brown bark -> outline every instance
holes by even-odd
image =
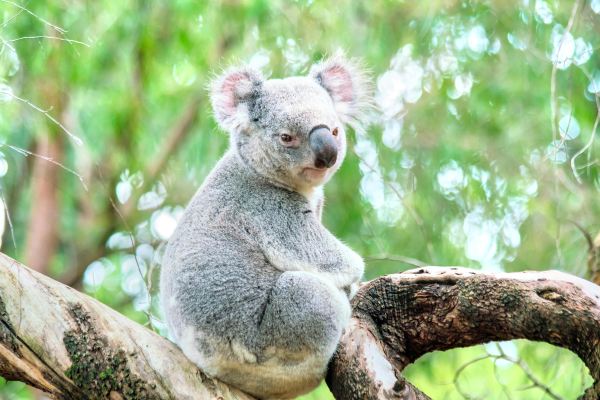
[[[496,340],[523,339],[543,341],[569,349],[578,355],[588,367],[594,380],[593,386],[587,389],[582,399],[600,399],[600,287],[582,279],[558,271],[487,274],[461,268],[444,268],[428,267],[380,278],[365,284],[353,301],[354,312],[351,326],[345,333],[330,366],[327,382],[337,399],[428,399],[426,395],[405,381],[401,374],[403,369],[424,354],[434,351],[474,345]]]

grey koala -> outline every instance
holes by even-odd
[[[170,334],[186,355],[206,373],[259,398],[292,398],[313,389],[319,384],[351,313],[349,299],[355,293],[364,268],[362,258],[332,235],[320,222],[323,199],[322,185],[330,179],[344,159],[346,148],[344,125],[360,122],[366,98],[365,76],[357,66],[339,54],[311,67],[308,76],[265,80],[260,73],[249,68],[228,69],[212,85],[211,99],[216,120],[230,135],[230,147],[191,200],[166,248],[161,273],[161,299]]]

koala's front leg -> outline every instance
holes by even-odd
[[[364,262],[361,256],[337,239],[340,253],[346,262],[347,267],[345,271],[341,271],[337,273],[334,273],[333,279],[340,279],[340,286],[350,299],[353,298],[357,291],[364,272]],[[340,277],[340,273],[343,275]]]
[[[269,262],[276,268],[282,271],[304,271],[318,274],[329,281],[336,287],[348,293],[349,297],[353,296],[357,289],[364,270],[364,262],[360,256],[336,238],[313,216],[303,218],[291,213],[291,221],[284,224],[260,224],[266,227],[256,232],[262,250]]]

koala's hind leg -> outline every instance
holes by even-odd
[[[307,392],[316,387],[324,376],[328,362],[336,348],[342,330],[348,322],[350,315],[350,306],[347,296],[332,284],[315,274],[297,271],[287,271],[278,276],[271,289],[264,307],[261,312],[252,348],[259,349],[256,359],[252,361],[232,361],[218,362],[214,375],[256,397],[263,399],[290,399]],[[206,369],[207,362],[198,364]]]
[[[282,363],[293,365],[298,361],[314,363],[310,368],[325,369],[328,361],[335,350],[342,330],[348,322],[351,312],[348,297],[331,283],[317,274],[299,271],[288,271],[281,274],[271,291],[260,327],[260,336],[265,339],[266,357],[272,355]]]
[[[348,322],[351,312],[348,297],[339,289],[316,274],[298,271],[289,271],[282,273],[274,283],[262,314],[255,339],[257,347],[263,349],[258,356],[257,363],[238,366],[228,374],[224,374],[221,378],[260,398],[267,399],[290,399],[309,391],[317,386],[324,376],[328,362],[336,347],[343,328]]]

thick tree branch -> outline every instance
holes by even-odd
[[[427,267],[379,278],[364,285],[353,301],[354,312],[351,327],[345,333],[330,366],[327,382],[337,399],[428,399],[426,395],[405,381],[400,373],[406,366],[428,352],[474,345],[496,340],[525,339],[543,341],[569,349],[578,355],[588,367],[595,382],[585,393],[584,399],[600,399],[600,287],[582,279],[558,271],[487,274],[463,268],[449,268]]]
[[[401,371],[425,353],[498,340],[522,338],[547,342],[572,350],[584,361],[595,381],[582,398],[597,399],[600,393],[600,287],[574,276],[553,271],[503,274],[486,274],[466,269],[425,267],[400,274],[385,276],[364,284],[353,301],[354,315],[329,369],[328,383],[337,399],[428,399],[426,395],[402,378]],[[170,342],[83,294],[71,288],[33,271],[0,253],[0,376],[13,380],[20,380],[43,390],[60,399],[251,399],[244,394],[204,375]]]
[[[247,395],[209,378],[193,365],[172,343],[85,295],[71,288],[33,271],[0,253],[0,376],[13,380],[20,380],[47,392],[58,399],[218,399],[251,399]]]

